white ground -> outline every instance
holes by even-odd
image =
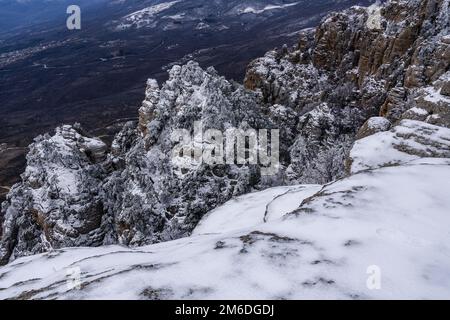
[[[261,9],[256,9],[252,7],[248,7],[244,9],[239,13],[243,14],[250,14],[248,13],[256,14],[260,14],[265,12],[268,11],[280,9],[283,9],[298,5],[300,3],[298,2],[294,2],[296,3],[292,3],[280,5],[268,5]]]

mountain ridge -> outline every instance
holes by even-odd
[[[196,60],[204,67],[215,66],[219,73],[231,79],[241,82],[248,62],[269,50],[284,43],[294,43],[297,39],[297,32],[306,27],[315,27],[328,12],[345,8],[355,4],[370,4],[374,0],[347,0],[338,2],[331,0],[304,0],[301,5],[282,9],[272,10],[259,14],[237,14],[239,8],[253,7],[258,8],[273,4],[290,3],[294,1],[264,0],[255,1],[221,0],[210,1],[198,0],[185,0],[153,16],[149,25],[138,29],[115,30],[121,19],[135,12],[165,2],[161,0],[94,1],[74,1],[69,4],[80,4],[82,20],[82,30],[66,30],[66,7],[67,1],[63,0],[59,6],[47,4],[44,9],[30,11],[46,16],[49,9],[55,18],[48,22],[30,16],[25,3],[17,11],[20,16],[17,21],[27,18],[33,25],[0,34],[0,144],[6,143],[10,151],[0,151],[0,184],[10,187],[20,180],[20,174],[25,168],[25,149],[37,135],[52,131],[56,127],[68,123],[80,122],[86,130],[111,142],[114,136],[127,121],[137,117],[137,109],[144,96],[146,79],[152,77],[163,83],[167,78],[167,72],[174,65],[184,64],[191,60]],[[0,6],[0,18],[3,13],[8,16],[4,6]],[[0,202],[5,199],[0,192]]]

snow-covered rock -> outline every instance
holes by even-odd
[[[27,165],[26,170],[22,176],[22,182],[13,187],[7,197],[7,201],[3,205],[2,211],[4,216],[3,235],[0,245],[0,261],[5,263],[10,259],[17,257],[46,251],[52,248],[58,248],[72,246],[97,246],[103,244],[106,225],[104,219],[103,202],[99,194],[101,182],[107,173],[99,163],[105,159],[107,148],[103,142],[95,138],[86,137],[78,125],[57,128],[54,136],[47,135],[39,136],[31,146],[27,158]]]
[[[178,240],[135,249],[113,246],[98,248],[80,248],[56,250],[32,257],[21,258],[0,269],[0,298],[45,299],[262,299],[450,299],[450,277],[449,216],[450,165],[437,162],[404,165],[362,172],[324,187],[322,191],[308,199],[297,209],[281,218],[262,223],[264,210],[260,211],[260,219],[245,229],[224,230],[213,234],[201,234]],[[214,214],[229,215],[245,220],[248,212],[248,198],[240,198],[216,210]],[[262,207],[282,190],[278,189],[253,195],[253,203]],[[288,200],[292,206],[298,205],[297,197]]]
[[[314,186],[298,191],[292,185],[323,184],[342,179],[349,173],[420,162],[431,164],[449,157],[448,59],[448,0],[390,1],[379,7],[354,7],[346,11],[329,15],[316,30],[304,30],[295,48],[282,47],[251,63],[243,85],[228,81],[211,68],[204,70],[195,62],[173,66],[165,83],[159,84],[153,80],[148,81],[145,99],[139,111],[139,124],[128,123],[116,137],[109,153],[101,141],[89,137],[77,127],[61,127],[55,134],[42,136],[31,146],[23,181],[12,188],[0,214],[1,228],[0,265],[20,257],[71,246],[94,246],[117,244],[137,247],[189,236],[197,226],[196,234],[244,228],[262,220],[270,224],[316,190]],[[174,161],[172,133],[182,131],[193,136],[200,121],[205,129],[223,132],[229,129],[279,129],[280,147],[272,153],[280,156],[276,174],[265,176],[261,165],[188,163],[185,159]],[[281,185],[291,186],[266,192],[270,197],[250,210],[247,216],[221,217],[231,203],[202,219],[205,215],[231,199],[247,193]],[[159,2],[129,18],[133,21],[148,20],[151,26],[154,17],[169,14],[184,2]],[[272,196],[276,190],[290,190],[273,202]],[[251,195],[239,199],[247,204]],[[195,135],[194,145],[200,141]],[[264,218],[260,216],[265,205]],[[277,6],[287,3],[276,1]]]
[[[271,188],[264,191],[251,193],[231,200],[222,206],[210,212],[204,216],[198,226],[194,229],[193,234],[195,235],[199,234],[224,233],[256,226],[261,225],[269,221],[277,220],[286,214],[298,208],[304,199],[310,197],[321,190],[322,185],[301,185],[299,186],[286,186]]]
[[[395,166],[413,161],[422,158],[450,158],[450,129],[432,125],[423,122],[411,120],[402,120],[399,124],[394,127],[390,131],[382,132],[369,136],[361,140],[356,141],[354,146],[350,154],[351,172],[354,173],[369,169],[373,169],[388,166]]]
[[[429,123],[450,128],[450,98],[449,93],[446,94],[447,87],[450,87],[450,71],[448,71],[437,80],[430,85],[418,91],[415,100],[416,107],[409,110],[404,114],[402,118],[420,120]]]
[[[448,13],[448,1],[409,0],[405,1],[390,1],[367,8],[353,7],[343,12],[331,14],[315,29],[302,32],[297,46],[293,48],[284,47],[271,52],[249,64],[244,85],[249,89],[260,91],[267,102],[285,105],[302,116],[297,127],[297,136],[290,150],[292,162],[288,170],[288,176],[293,183],[322,183],[343,177],[345,173],[344,162],[354,140],[381,129],[386,130],[388,122],[393,123],[401,119],[405,112],[413,107],[426,108],[429,123],[444,126],[450,122],[448,115],[448,97],[443,94],[450,64],[450,48],[448,43],[442,40],[448,33],[449,26]],[[377,126],[358,135],[358,131],[368,118],[380,116],[384,118],[382,127]],[[413,114],[404,118],[425,121]]]
[[[387,119],[383,117],[370,117],[359,130],[357,134],[355,140],[359,140],[372,135],[379,132],[383,132],[388,130],[391,126],[391,122]]]

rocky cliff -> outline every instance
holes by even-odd
[[[245,81],[246,89],[262,91],[264,101],[285,105],[299,115],[294,142],[290,151],[292,160],[288,172],[291,180],[298,182],[324,182],[342,177],[344,173],[342,163],[351,146],[360,127],[370,116],[381,116],[393,123],[399,120],[405,111],[415,106],[426,109],[429,115],[438,110],[448,113],[448,101],[441,101],[446,106],[440,109],[428,100],[417,100],[423,90],[436,90],[431,88],[442,82],[444,95],[448,84],[448,77],[440,78],[448,71],[450,63],[449,24],[449,1],[411,1],[389,1],[383,6],[374,5],[368,8],[354,7],[344,12],[331,15],[315,30],[308,30],[303,33],[297,46],[291,49],[286,47],[270,52],[264,57],[256,60],[250,64]]]
[[[352,172],[352,167],[368,163],[365,153],[349,154],[354,142],[380,132],[398,143],[394,149],[414,157],[448,157],[448,132],[434,128],[449,127],[449,80],[450,50],[448,0],[388,1],[384,6],[358,7],[328,16],[316,30],[304,30],[296,47],[284,47],[250,63],[244,85],[228,81],[211,69],[203,70],[195,62],[173,67],[169,73],[169,80],[160,86],[155,80],[149,80],[138,123],[128,123],[117,136],[109,151],[100,140],[90,137],[77,126],[64,126],[57,129],[55,134],[38,137],[30,148],[27,168],[20,183],[12,188],[2,208],[3,229],[0,251],[1,262],[6,263],[18,257],[70,246],[97,246],[116,243],[132,246],[139,246],[188,236],[206,213],[234,197],[255,190],[283,184],[326,183],[343,177]],[[224,132],[230,129],[280,129],[280,147],[272,152],[280,155],[276,174],[266,176],[259,165],[192,163],[188,165],[173,162],[174,143],[172,133],[182,130],[195,138],[199,121],[203,128]],[[396,163],[387,159],[380,165],[387,166]],[[411,142],[402,144],[401,138]]]
[[[450,187],[450,129],[415,120],[403,120],[389,131],[382,131],[358,140],[350,153],[355,160],[350,169],[351,176],[325,185],[302,185],[275,187],[237,197],[207,214],[190,237],[137,248],[125,248],[121,246],[104,246],[96,248],[65,248],[30,257],[20,258],[0,268],[0,299],[130,299],[149,300],[174,299],[365,299],[448,299],[450,284],[449,277],[450,255],[448,227],[450,223],[448,191]],[[370,128],[382,129],[384,122],[378,117],[368,121]],[[407,148],[400,147],[407,142]]]

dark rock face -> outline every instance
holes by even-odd
[[[57,129],[55,135],[38,137],[30,149],[27,168],[20,183],[13,187],[4,204],[0,216],[3,223],[0,251],[1,264],[17,257],[68,246],[96,246],[115,243],[136,246],[175,239],[189,235],[204,214],[237,195],[275,185],[299,183],[326,183],[344,176],[346,159],[354,141],[388,129],[400,119],[418,120],[449,127],[447,86],[449,79],[448,0],[390,1],[384,7],[356,8],[329,16],[317,29],[303,32],[296,47],[272,51],[251,63],[243,86],[220,77],[214,69],[204,70],[195,62],[173,67],[169,73],[169,80],[160,86],[155,80],[148,80],[145,99],[139,112],[139,124],[128,123],[116,137],[109,153],[101,140],[89,137],[77,126],[64,126]],[[184,132],[193,138],[193,143],[215,144],[203,136],[198,141],[198,123],[202,126],[201,132],[212,129],[222,133],[230,129],[279,129],[280,143],[279,150],[272,148],[272,154],[279,155],[278,172],[266,176],[259,164],[208,164],[204,162],[183,163],[174,161],[177,142],[173,138],[174,132]],[[237,142],[224,139],[234,147]]]

